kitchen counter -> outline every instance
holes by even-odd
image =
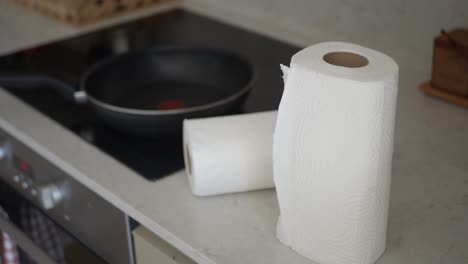
[[[194,197],[190,192],[184,171],[179,171],[160,180],[150,183],[124,166],[4,91],[0,89],[0,127],[14,134],[46,158],[59,165],[77,180],[103,197],[188,256],[201,263],[313,263],[281,244],[275,237],[276,222],[279,212],[274,189],[204,198]],[[377,264],[404,263],[468,263],[468,231],[468,110],[438,101],[421,94],[416,88],[418,84],[428,79],[427,71],[414,68],[413,64],[400,63],[400,83],[396,123],[391,199],[389,219],[387,250]],[[18,42],[19,48],[40,44],[31,38],[30,42]],[[7,17],[3,16],[3,0],[0,4],[2,24]],[[69,36],[65,34],[56,38]]]
[[[50,160],[64,167],[65,171],[190,257],[201,263],[313,263],[281,244],[275,237],[275,225],[279,213],[275,192],[268,190],[203,198],[194,197],[190,192],[185,172],[179,171],[151,184],[111,158],[0,89],[0,127],[14,134]],[[403,263],[423,264],[432,263],[467,263],[468,211],[468,147],[468,116],[465,109],[446,104],[420,94],[415,88],[424,75],[402,69],[397,119],[387,250],[378,264]]]

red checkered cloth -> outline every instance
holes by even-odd
[[[59,264],[64,264],[66,263],[63,245],[57,226],[37,209],[27,205],[23,205],[20,210],[21,220],[21,226],[23,230],[32,240],[38,246],[48,255]],[[26,257],[24,257],[22,262],[29,263],[36,263]]]
[[[18,251],[16,244],[14,242],[7,233],[0,231],[0,264],[18,264],[20,263]]]

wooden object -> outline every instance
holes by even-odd
[[[433,64],[431,86],[434,88],[444,90],[444,91],[462,96],[468,96],[468,30],[462,29],[457,29],[450,32],[442,31],[442,34],[435,38],[434,43]]]
[[[441,99],[448,102],[468,108],[468,97],[464,97],[453,93],[448,92],[444,90],[438,89],[432,86],[430,82],[428,82],[423,84],[419,87],[421,91],[422,91],[431,96],[433,96]]]
[[[14,0],[20,3],[43,13],[74,25],[82,25],[97,21],[101,19],[120,14],[133,10],[149,6],[150,5],[173,1],[171,0]]]

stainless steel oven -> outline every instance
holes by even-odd
[[[15,247],[19,253],[20,263],[108,263],[125,264],[134,263],[129,221],[128,217],[122,212],[64,172],[57,166],[39,155],[7,132],[0,130],[0,235],[5,234],[14,241]]]

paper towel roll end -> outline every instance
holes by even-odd
[[[191,190],[194,195],[200,196],[198,195],[197,195],[197,191],[194,185],[194,182],[192,172],[193,174],[192,163],[193,165],[191,151],[189,145],[186,143],[184,143],[183,150],[184,159],[185,169]]]
[[[330,52],[326,54],[323,56],[323,60],[332,65],[350,68],[358,68],[363,67],[369,64],[369,63],[368,59],[364,56],[351,52],[344,52],[338,51],[340,52]]]
[[[186,152],[185,150],[184,154],[184,158],[186,165],[186,171],[188,175],[191,175],[192,173],[192,164],[190,152],[189,147],[188,145],[185,145]]]
[[[386,78],[393,79],[393,74],[398,72],[398,65],[391,57],[385,54],[356,44],[341,42],[322,42],[306,48],[293,55],[291,62],[291,70],[295,66],[314,72],[321,72],[335,77],[358,81],[379,81]]]

